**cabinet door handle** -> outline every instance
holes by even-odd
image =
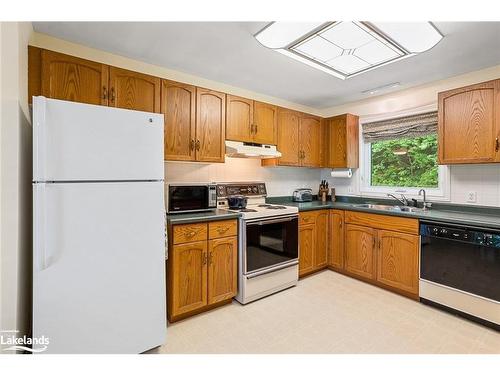
[[[207,260],[208,258],[206,253],[203,254],[202,264],[205,265],[207,264]]]
[[[115,93],[115,89],[113,86],[111,89],[111,102],[114,103],[115,101],[115,97],[116,97]]]
[[[196,150],[199,151],[200,149],[200,142],[198,139],[196,142]]]
[[[103,99],[106,100],[108,96],[108,94],[106,86],[103,86]]]
[[[250,127],[250,134],[254,134],[254,124],[251,124]]]
[[[257,134],[258,130],[258,125],[254,125],[254,134]]]
[[[227,228],[218,228],[217,230],[219,234],[222,234],[228,231],[229,229],[229,227],[225,227]]]
[[[376,240],[374,236],[373,241],[373,248],[376,248]]]
[[[498,152],[500,147],[499,140],[498,136],[497,138],[496,136],[495,143],[495,151]]]
[[[194,139],[191,139],[190,144],[190,149],[192,152],[195,148],[195,143]]]

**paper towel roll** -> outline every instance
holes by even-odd
[[[351,178],[352,176],[352,170],[350,169],[338,169],[336,170],[332,170],[331,173],[331,177],[338,178]]]

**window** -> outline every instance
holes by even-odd
[[[429,197],[434,197],[442,200],[447,198],[449,194],[449,179],[447,167],[438,165],[437,160],[438,147],[434,113],[419,114],[368,122],[364,122],[361,148],[362,152],[360,184],[360,193],[367,195],[385,195],[389,193],[403,193],[410,196],[417,195],[421,188],[425,189]]]
[[[406,138],[382,141],[371,143],[371,159],[370,176],[371,186],[409,187],[438,188],[439,181],[438,177],[437,150],[437,135],[433,134],[420,137],[412,138]]]

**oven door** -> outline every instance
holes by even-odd
[[[255,273],[261,273],[266,270],[270,272],[290,265],[298,263],[298,215],[291,215],[279,217],[247,220],[244,222],[241,229],[243,256],[243,274],[248,275]]]

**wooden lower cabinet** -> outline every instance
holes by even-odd
[[[172,273],[172,280],[169,290],[172,295],[168,308],[169,318],[189,312],[198,309],[207,305],[207,241],[198,241],[196,242],[174,245],[170,260],[171,269],[166,270]]]
[[[329,237],[328,226],[328,219],[329,215],[328,210],[313,211],[305,212],[299,214],[299,277],[303,276],[327,267],[328,263],[328,241]]]
[[[314,224],[309,224],[305,225],[299,226],[299,276],[302,276],[311,272],[314,270],[313,256],[315,245],[315,228]]]
[[[331,210],[329,214],[329,230],[330,238],[328,252],[328,265],[335,269],[342,270],[344,267],[344,236],[345,238],[344,229],[345,228],[344,221],[344,212],[341,210]]]
[[[330,230],[331,234],[329,264],[331,268],[374,284],[413,298],[418,298],[419,288],[418,284],[419,266],[419,249],[418,220],[414,219],[375,214],[346,211],[343,218],[340,213],[330,213]],[[341,220],[345,220],[345,232],[343,245],[338,239],[341,232]],[[342,248],[345,256],[340,256]]]
[[[169,258],[167,264],[167,316],[169,321],[176,321],[230,301],[237,294],[237,274],[238,240],[231,229],[238,225],[235,219],[217,222],[174,225],[169,228]],[[223,233],[216,228],[230,228]],[[187,234],[196,240],[189,242]],[[209,226],[216,229],[209,230]]]
[[[345,270],[358,276],[369,279],[375,279],[376,275],[376,255],[375,251],[376,239],[376,230],[367,227],[357,226],[359,225],[346,224],[345,245]]]
[[[418,294],[419,262],[419,236],[389,231],[382,230],[378,232],[378,248],[377,281],[388,286],[409,292],[413,294]]]
[[[328,247],[329,233],[328,228],[329,214],[327,210],[323,210],[318,212],[315,228],[316,232],[316,243],[313,260],[315,270],[316,269],[325,268],[328,263]]]
[[[238,244],[237,237],[230,237],[214,239],[209,241],[208,270],[208,304],[216,303],[234,297],[237,292],[237,261],[238,253],[237,248]]]

